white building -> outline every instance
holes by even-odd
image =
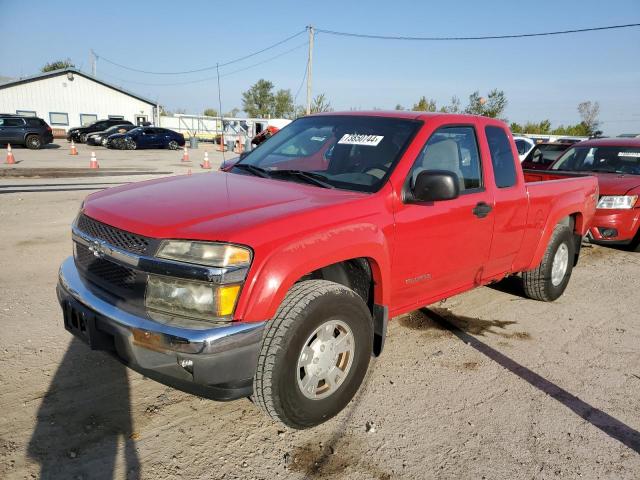
[[[68,130],[70,128],[85,125],[100,119],[113,118],[121,118],[138,125],[147,122],[155,123],[157,114],[155,102],[111,84],[73,68],[67,68],[10,81],[0,84],[0,113],[8,113],[37,116],[45,120],[52,128]]]

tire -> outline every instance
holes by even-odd
[[[167,145],[170,150],[177,150],[179,147],[179,145],[177,141],[173,140],[169,142],[168,145]]]
[[[567,225],[556,225],[540,264],[536,269],[523,273],[523,285],[525,293],[529,298],[548,302],[553,301],[560,297],[566,288],[571,276],[575,252],[575,244],[572,230]],[[554,264],[558,268],[554,272]]]
[[[88,135],[86,134],[81,134],[79,137],[79,142],[82,143],[86,143]]]
[[[125,146],[124,148],[128,150],[136,150],[137,148],[137,143],[133,140],[129,140],[125,142]]]
[[[367,370],[372,351],[373,339],[373,329],[370,311],[360,296],[353,291],[339,284],[324,280],[310,280],[296,283],[287,294],[274,319],[270,321],[264,332],[257,368],[253,383],[253,400],[268,416],[292,428],[301,429],[312,427],[328,420],[340,412],[354,396],[362,382]],[[342,344],[349,352],[336,355],[334,349]],[[335,383],[328,383],[324,378],[335,378]],[[315,376],[311,375],[312,369],[319,373]]]
[[[34,150],[40,149],[42,146],[42,142],[39,136],[37,135],[28,135],[25,140],[25,144],[27,148]]]

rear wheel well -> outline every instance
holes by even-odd
[[[574,247],[574,253],[573,266],[577,265],[581,248],[582,241],[582,237],[579,231],[581,227],[582,218],[580,213],[573,213],[561,219],[558,223],[558,225],[565,225],[570,228],[573,233],[575,249]]]

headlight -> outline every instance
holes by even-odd
[[[226,244],[207,242],[171,241],[163,241],[157,254],[157,257],[190,263],[216,267],[241,266],[248,266],[251,262],[251,251],[247,248]]]
[[[145,304],[148,309],[157,311],[172,315],[195,318],[211,321],[229,320],[233,313],[240,290],[240,285],[217,285],[206,282],[199,282],[153,275],[149,274],[145,298]]]
[[[602,209],[629,209],[633,208],[635,204],[638,197],[637,195],[633,195],[623,196],[613,195],[615,196],[602,196],[597,204],[597,208]]]

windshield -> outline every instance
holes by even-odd
[[[566,152],[552,167],[553,170],[585,171],[602,172],[623,173],[627,174],[640,175],[640,147],[603,146],[601,147],[573,147]]]
[[[256,170],[249,167],[258,167],[267,176],[289,181],[303,181],[300,175],[280,175],[286,171],[308,172],[329,185],[338,188],[369,192],[378,191],[422,122],[412,120],[380,117],[350,116],[328,116],[306,117],[296,120],[258,147],[239,162],[232,172],[242,174],[255,174]]]

